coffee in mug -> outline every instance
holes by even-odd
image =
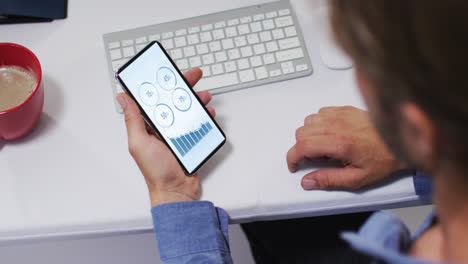
[[[42,112],[44,101],[44,87],[42,79],[42,70],[38,59],[33,52],[23,46],[13,43],[0,43],[0,141],[5,140],[13,140],[21,138],[31,132],[39,120]]]
[[[34,74],[20,67],[16,66],[4,66],[0,68],[0,111],[4,111],[15,107],[21,104],[31,95],[37,84],[37,80]]]

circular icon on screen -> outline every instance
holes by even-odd
[[[140,85],[139,90],[139,94],[141,101],[145,104],[149,106],[155,106],[159,99],[159,93],[158,93],[156,88],[152,84],[148,82],[145,82]]]
[[[154,117],[157,123],[162,127],[167,128],[171,126],[174,122],[174,116],[173,112],[171,108],[165,104],[158,104],[155,109],[154,112]]]
[[[159,84],[161,87],[162,88],[166,90],[171,90],[174,88],[175,88],[177,82],[176,77],[176,76],[172,70],[166,67],[162,67],[158,70],[157,75],[157,80]]]
[[[181,88],[177,88],[173,91],[172,96],[172,100],[175,107],[179,110],[184,112],[189,110],[191,106],[192,102],[192,100],[189,94],[185,89]]]

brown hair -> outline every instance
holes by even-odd
[[[351,57],[361,72],[374,84],[378,103],[384,113],[395,115],[398,113],[398,106],[403,102],[411,102],[416,104],[431,117],[438,127],[441,138],[441,153],[446,159],[456,161],[458,166],[468,167],[465,161],[468,156],[468,66],[468,1],[463,0],[330,0],[330,17],[336,40]]]

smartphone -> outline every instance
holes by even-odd
[[[159,42],[153,41],[131,59],[117,71],[116,77],[126,91],[138,105],[145,120],[156,132],[173,153],[186,174],[192,175],[213,155],[225,144],[226,136],[201,102],[185,78]]]

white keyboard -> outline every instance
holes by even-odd
[[[308,75],[312,74],[312,67],[297,20],[288,0],[275,2],[236,9],[176,21],[117,32],[110,33],[103,35],[115,103],[118,112],[123,112],[115,99],[117,93],[123,91],[114,77],[116,70],[153,40],[159,40],[182,72],[194,67],[199,67],[203,72],[203,77],[194,88],[197,91],[208,90],[214,94]]]

